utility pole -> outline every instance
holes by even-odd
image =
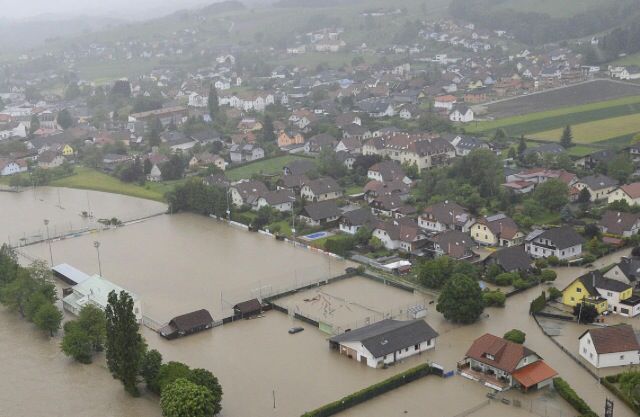
[[[93,244],[96,249],[97,253],[97,257],[99,266],[99,274],[102,278],[101,262],[100,255],[99,247],[100,249],[100,242],[95,240]]]
[[[47,240],[49,249],[50,259],[50,266],[53,267],[53,260],[52,253],[51,242],[50,238],[49,229],[48,224],[49,226],[49,221],[48,219],[44,219],[44,224],[46,228],[47,234]]]

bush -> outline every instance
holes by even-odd
[[[493,306],[498,307],[504,307],[506,299],[506,295],[499,290],[494,291],[484,291],[482,295],[483,295],[483,299],[485,306],[489,307]]]
[[[189,379],[191,372],[190,368],[182,363],[172,361],[161,365],[154,382],[149,385],[149,389],[156,394],[160,394],[165,387],[171,384],[176,380],[180,378]]]
[[[541,269],[547,268],[548,267],[548,263],[546,259],[542,258],[540,258],[536,260],[535,263],[536,268]]]
[[[559,258],[554,255],[547,257],[548,264],[551,266],[557,266],[561,263],[560,262]]]
[[[511,285],[514,281],[520,278],[520,277],[518,273],[505,273],[507,272],[499,274],[495,277],[495,281],[496,285],[501,286],[507,286]]]
[[[519,290],[522,289],[526,289],[534,286],[537,284],[536,281],[530,280],[526,280],[521,278],[517,278],[517,279],[513,281],[513,284],[514,288]]]
[[[336,254],[342,257],[347,257],[350,251],[354,248],[355,244],[355,239],[349,236],[338,236],[329,238],[325,241],[324,246],[325,250]]]
[[[594,255],[590,254],[586,254],[582,259],[581,265],[587,265],[592,263],[597,259]]]
[[[550,287],[548,290],[548,299],[551,300],[556,300],[562,296],[562,291],[554,287]]]
[[[504,334],[503,338],[506,340],[519,344],[523,344],[525,341],[526,335],[523,331],[516,329],[512,329]]]
[[[546,304],[546,295],[544,291],[543,291],[540,296],[535,299],[531,302],[530,309],[530,314],[534,314],[543,310]]]
[[[339,413],[361,403],[418,379],[429,375],[432,371],[431,367],[427,364],[423,364],[401,373],[349,395],[341,399],[325,405],[315,410],[304,413],[302,417],[328,417]]]
[[[555,389],[561,397],[567,401],[574,409],[580,413],[582,417],[597,417],[597,415],[586,403],[582,398],[577,395],[577,394],[566,381],[559,377],[553,379],[553,384]]]
[[[543,282],[549,282],[554,281],[557,277],[557,275],[555,271],[548,269],[546,269],[541,272],[541,276],[540,277]]]

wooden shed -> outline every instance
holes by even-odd
[[[179,316],[174,317],[169,323],[168,325],[160,329],[160,335],[168,339],[173,339],[202,331],[213,327],[214,321],[210,313],[206,309],[202,309]]]
[[[252,299],[250,300],[237,304],[233,306],[234,313],[235,318],[246,318],[258,315],[262,313],[262,305],[258,299]]]

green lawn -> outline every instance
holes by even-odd
[[[640,96],[633,96],[577,106],[564,107],[552,110],[505,118],[491,121],[477,122],[465,128],[467,132],[474,133],[491,132],[499,128],[505,129],[509,135],[515,136],[560,128],[570,124],[576,124],[640,113]]]
[[[615,138],[640,132],[640,113],[636,114],[611,118],[572,125],[571,129],[573,134],[574,142],[580,144],[590,144],[613,138]],[[554,129],[530,134],[533,137],[553,141],[559,141],[562,135],[563,128]]]
[[[116,178],[93,169],[82,167],[76,167],[74,175],[53,181],[49,184],[52,186],[64,187],[99,191],[120,194],[158,201],[164,201],[164,193],[172,188],[178,182],[162,183],[148,183],[144,186],[140,186],[136,184],[125,183]]]
[[[238,167],[227,170],[225,174],[230,180],[235,181],[242,179],[248,179],[255,174],[261,174],[272,175],[281,173],[284,166],[294,160],[303,159],[302,157],[291,155],[287,155],[278,157],[262,160]]]
[[[640,53],[635,53],[637,54],[632,54],[624,57],[612,63],[612,65],[624,65],[622,66],[631,65],[640,65]]]

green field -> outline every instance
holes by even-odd
[[[635,53],[637,54],[632,54],[621,58],[612,63],[612,65],[640,65],[640,53]]]
[[[230,180],[235,181],[242,179],[249,179],[255,174],[260,174],[273,175],[281,173],[285,165],[294,160],[304,158],[302,157],[291,155],[279,156],[281,157],[272,158],[251,163],[235,168],[227,170],[225,174]]]
[[[171,190],[178,181],[158,183],[148,183],[143,186],[135,184],[121,182],[119,179],[92,169],[83,167],[76,167],[74,175],[53,181],[49,184],[53,186],[92,190],[126,195],[134,197],[159,201],[164,201],[164,195],[167,191]]]
[[[516,136],[561,128],[567,125],[571,125],[635,114],[640,112],[640,96],[634,96],[577,106],[566,107],[552,110],[505,118],[492,121],[479,122],[466,128],[467,133],[490,133],[499,128],[503,129],[511,136]]]
[[[572,125],[573,139],[575,143],[582,144],[591,144],[605,140],[615,138],[640,132],[640,113],[636,114],[600,120]],[[559,141],[562,134],[563,128],[554,129],[531,134],[532,137],[553,141]]]

